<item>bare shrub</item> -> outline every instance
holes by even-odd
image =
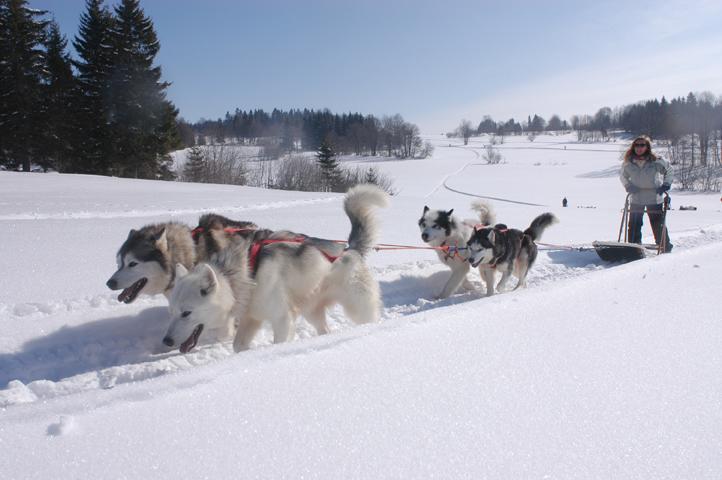
[[[203,147],[207,171],[205,178],[208,183],[218,183],[240,185],[245,185],[247,182],[248,170],[245,162],[238,149],[221,145],[212,145]]]
[[[705,191],[719,191],[722,180],[722,167],[716,162],[707,162],[707,165],[702,164],[700,150],[699,148],[695,148],[696,144],[694,137],[689,135],[681,138],[676,142],[667,145],[667,153],[668,159],[673,169],[675,182],[682,190]]]
[[[316,161],[300,155],[290,155],[279,162],[271,187],[277,189],[286,190],[309,191],[321,191],[323,188],[323,177],[321,169]]]
[[[279,162],[270,188],[286,190],[307,191],[329,191],[328,186],[325,182],[322,170],[315,159],[298,155],[292,155]],[[359,184],[370,183],[377,185],[389,194],[394,194],[393,181],[390,177],[380,172],[374,167],[370,168],[359,166],[349,168],[342,166],[330,190],[334,192],[344,192],[355,185]]]
[[[355,185],[362,184],[372,184],[377,186],[392,196],[396,193],[393,187],[393,180],[386,174],[373,167],[368,168],[360,166],[350,168],[343,168],[341,172],[341,180],[337,191],[344,192]]]
[[[192,182],[243,185],[248,184],[248,169],[244,158],[237,149],[222,144],[220,145],[206,145],[193,147],[183,171],[182,180]]]
[[[434,147],[432,143],[428,141],[426,141],[418,155],[418,158],[427,158],[433,155],[434,149]]]
[[[484,146],[484,151],[481,157],[489,164],[498,164],[503,161],[503,157],[499,151],[493,147],[493,144],[489,144]]]

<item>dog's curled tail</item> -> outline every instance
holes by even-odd
[[[528,235],[535,241],[541,238],[542,235],[546,228],[558,222],[558,219],[551,213],[546,212],[538,216],[534,219],[529,227],[524,232],[525,235]]]
[[[371,184],[361,184],[349,189],[344,200],[344,209],[351,222],[351,231],[348,239],[349,249],[357,251],[363,257],[376,243],[379,230],[377,220],[373,212],[373,207],[386,207],[389,202],[389,195],[378,187]]]
[[[474,200],[471,205],[471,209],[479,213],[479,219],[481,224],[486,225],[494,225],[496,222],[496,218],[495,213],[491,204],[483,200]]]

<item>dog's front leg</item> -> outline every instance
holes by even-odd
[[[274,335],[274,339],[273,341],[275,344],[287,342],[291,328],[291,325],[293,321],[293,318],[290,312],[287,311],[282,313],[271,321]]]
[[[329,329],[326,317],[326,306],[324,302],[320,301],[304,312],[303,315],[310,324],[313,325],[316,330],[318,335],[321,335],[329,333]]]
[[[471,266],[466,262],[462,263],[452,264],[452,273],[439,297],[440,299],[447,298],[455,293],[465,278]]]
[[[494,282],[495,272],[493,268],[481,266],[479,269],[482,277],[486,285],[486,295],[491,297],[494,293]]]
[[[502,276],[496,288],[498,292],[501,292],[505,290],[506,283],[507,283],[511,275],[511,269],[507,268],[502,271]]]
[[[238,326],[234,340],[233,346],[235,353],[249,349],[250,344],[261,325],[261,321],[259,321],[249,315],[244,315],[238,319]]]

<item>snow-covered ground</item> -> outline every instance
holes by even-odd
[[[0,477],[11,478],[721,478],[722,465],[722,322],[719,277],[722,267],[722,210],[718,195],[674,193],[668,220],[674,252],[625,265],[604,264],[593,252],[545,248],[529,276],[529,289],[485,298],[479,291],[464,291],[446,300],[435,300],[449,274],[428,250],[382,251],[369,258],[383,290],[384,307],[381,324],[354,327],[338,309],[331,312],[331,335],[319,338],[302,319],[294,342],[272,346],[270,329],[263,329],[250,352],[234,355],[229,343],[203,345],[186,355],[164,351],[159,344],[167,324],[165,298],[142,298],[130,305],[119,304],[103,284],[115,269],[115,252],[131,228],[171,219],[193,224],[202,212],[212,211],[272,228],[285,228],[332,239],[345,239],[349,226],[338,194],[306,193],[70,175],[0,172],[0,226],[3,232],[0,267]],[[617,178],[622,143],[578,144],[569,137],[508,138],[498,147],[506,163],[486,166],[482,159],[484,138],[473,139],[468,147],[438,136],[434,158],[408,161],[361,159],[394,178],[398,194],[382,216],[382,242],[421,245],[416,222],[424,206],[449,209],[470,218],[473,196],[493,197],[499,221],[525,228],[536,214],[552,210],[560,219],[541,240],[548,245],[587,246],[594,240],[616,240],[624,194]],[[678,211],[680,205],[696,205],[697,211]],[[570,207],[560,208],[565,195]]]

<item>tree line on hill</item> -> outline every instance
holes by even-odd
[[[284,110],[274,109],[269,113],[260,109],[247,111],[236,109],[233,114],[227,113],[223,119],[213,120],[202,120],[192,124],[181,122],[181,135],[186,146],[210,143],[232,143],[262,146],[271,158],[298,151],[315,151],[325,142],[331,145],[337,154],[382,155],[404,158],[427,157],[433,148],[421,139],[418,126],[406,121],[398,114],[378,118],[372,115],[364,115],[359,113],[335,114],[326,109],[321,110],[297,109]]]
[[[31,8],[26,0],[0,0],[0,148],[0,164],[29,171],[32,164],[62,172],[111,175],[142,178],[167,178],[172,176],[168,151],[181,145],[176,126],[177,109],[166,98],[167,83],[161,79],[161,68],[153,63],[160,47],[152,21],[144,14],[138,0],[122,0],[111,10],[103,5],[103,0],[86,0],[85,10],[81,16],[79,30],[72,42],[78,57],[71,60],[66,39],[47,12]]]
[[[192,146],[187,151],[178,180],[196,183],[219,183],[287,190],[345,192],[348,188],[361,183],[375,184],[389,193],[394,194],[393,181],[390,177],[373,166],[368,167],[359,165],[349,166],[341,163],[336,152],[328,141],[323,141],[313,157],[303,152],[289,153],[278,159],[273,159],[245,154],[238,145],[226,142]]]
[[[104,5],[104,0],[86,0],[78,31],[72,42],[77,58],[70,58],[67,41],[49,12],[31,8],[26,0],[0,0],[0,167],[29,171],[33,165],[66,173],[86,173],[141,178],[174,179],[169,151],[194,145],[240,143],[263,146],[263,158],[275,159],[294,152],[316,150],[326,141],[336,154],[385,155],[403,158],[428,156],[433,148],[421,140],[418,127],[397,115],[380,118],[359,113],[335,114],[327,110],[238,110],[217,121],[204,120],[191,124],[177,117],[178,111],[166,97],[168,83],[162,79],[160,66],[154,64],[160,45],[151,19],[146,16],[138,0],[121,0],[112,10]],[[221,168],[211,176],[215,178],[228,168]]]
[[[665,98],[648,100],[615,108],[603,107],[594,114],[573,115],[568,122],[555,114],[547,121],[539,115],[529,116],[525,122],[518,122],[513,119],[498,122],[485,115],[475,129],[469,120],[462,120],[457,128],[448,135],[462,137],[466,144],[472,135],[488,134],[500,138],[494,140],[503,142],[503,136],[526,134],[531,142],[538,133],[576,131],[578,141],[603,141],[610,138],[610,132],[622,132],[634,135],[648,135],[667,151],[663,152],[675,168],[676,176],[682,188],[702,190],[719,190],[722,180],[722,99],[708,92],[698,94],[690,93],[685,97],[677,97],[669,101]]]

